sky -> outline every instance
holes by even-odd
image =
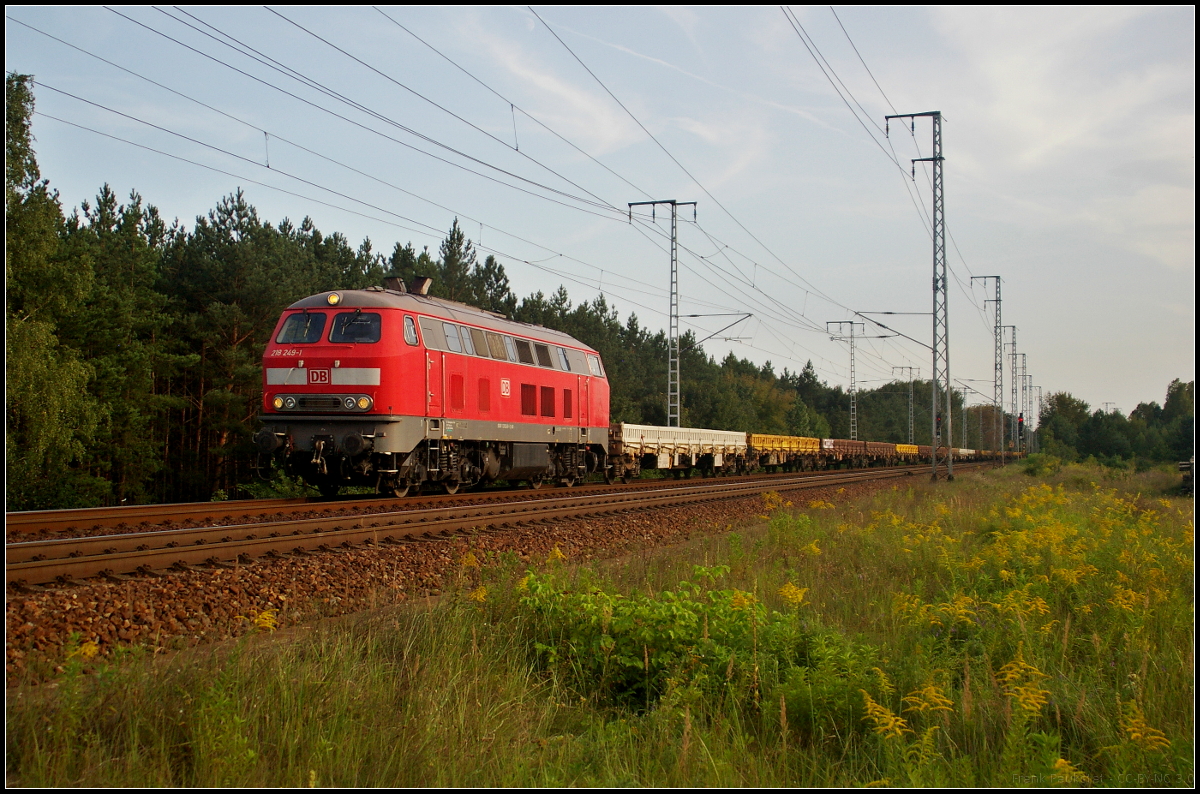
[[[972,277],[1000,276],[1002,324],[1016,326],[1016,350],[1043,396],[1065,390],[1095,407],[1130,412],[1139,402],[1163,401],[1170,380],[1195,378],[1195,8],[878,8],[780,7],[127,8],[6,6],[5,69],[36,77],[35,147],[41,169],[69,212],[108,184],[123,198],[133,191],[187,227],[239,188],[267,222],[311,218],[318,228],[388,255],[397,242],[435,250],[456,217],[480,250],[503,263],[518,296],[565,287],[576,304],[603,294],[612,307],[654,329],[667,326],[670,275],[670,206],[628,208],[631,201],[697,202],[678,209],[680,315],[717,359],[729,353],[797,372],[809,359],[828,383],[850,385],[848,324],[856,321],[856,384],[865,389],[931,371],[932,306],[931,171],[932,129],[929,117],[885,122],[887,114],[942,112],[951,376],[973,404],[992,401],[996,282]],[[1011,369],[1006,355],[1004,397],[1011,400]]]

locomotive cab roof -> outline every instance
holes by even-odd
[[[518,336],[554,345],[564,345],[598,354],[594,349],[565,333],[539,325],[524,323],[508,319],[503,315],[458,302],[435,297],[374,287],[364,290],[333,290],[306,297],[288,306],[286,311],[319,309],[330,310],[381,308],[399,309],[419,314],[437,317],[444,320],[472,325],[499,333]]]

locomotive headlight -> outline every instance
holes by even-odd
[[[332,292],[327,297],[327,303],[332,306],[336,305],[340,302],[341,298],[340,293]]]
[[[284,405],[284,400],[280,397],[276,396],[273,401],[273,404],[276,410],[282,409]]]
[[[286,408],[290,409],[294,409],[297,403],[296,398],[289,396],[284,400],[284,404]]]
[[[369,408],[371,404],[371,400],[367,397],[364,396],[357,399],[357,405],[359,409],[365,410]]]
[[[353,410],[355,406],[355,399],[352,397],[346,397],[343,402],[347,410]]]

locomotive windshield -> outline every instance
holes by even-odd
[[[381,315],[377,313],[370,313],[357,311],[340,313],[335,316],[329,340],[334,343],[375,343],[379,341],[381,336]]]
[[[276,344],[313,344],[320,341],[327,319],[326,314],[317,312],[299,312],[289,316],[276,339]]]

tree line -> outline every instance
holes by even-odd
[[[323,234],[310,220],[265,222],[240,191],[224,198],[190,227],[167,221],[135,191],[122,202],[106,184],[92,200],[67,213],[37,165],[30,125],[34,102],[28,76],[6,75],[6,510],[16,510],[209,499],[218,491],[232,494],[257,477],[258,461],[253,444],[262,392],[261,355],[283,308],[304,296],[331,289],[358,289],[380,284],[387,275],[432,277],[430,293],[566,332],[600,351],[610,379],[612,421],[666,424],[667,342],[666,332],[645,328],[634,313],[622,318],[604,296],[573,305],[565,288],[517,299],[502,264],[490,255],[481,260],[456,219],[436,252],[397,242],[387,254],[365,239],[356,248],[341,233]],[[683,425],[818,437],[849,437],[849,394],[819,380],[810,361],[799,373],[729,355],[718,362],[688,332],[681,341]],[[898,442],[908,441],[909,385],[896,383],[858,394],[859,438]],[[914,383],[915,443],[931,443],[927,381]],[[991,420],[968,424],[968,446],[985,447]],[[956,395],[955,416],[962,416],[962,399]]]

